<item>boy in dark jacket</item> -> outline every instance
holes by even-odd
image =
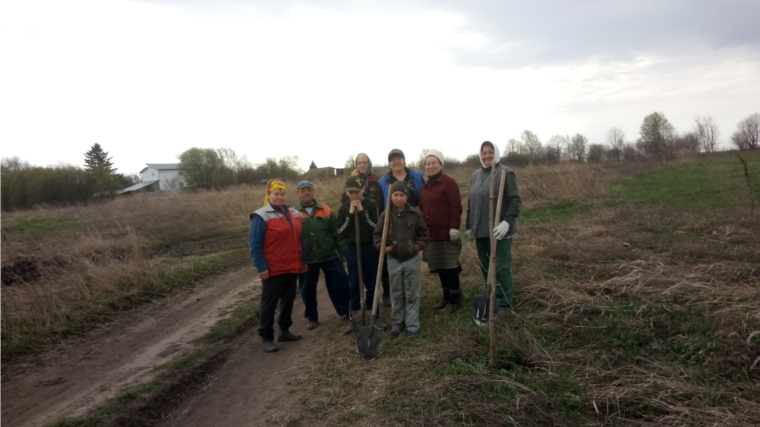
[[[350,289],[350,313],[361,310],[361,291],[360,287],[358,262],[361,262],[364,283],[366,290],[366,309],[371,311],[374,295],[379,257],[379,253],[372,242],[372,234],[378,222],[378,211],[376,203],[364,196],[365,189],[360,178],[356,177],[349,177],[346,182],[345,191],[350,200],[342,204],[338,212],[338,233],[345,239],[346,245],[345,255],[348,270]],[[358,259],[358,253],[356,243],[355,214],[358,210],[359,215],[360,241],[361,260]],[[350,323],[344,334],[348,334],[353,330]]]
[[[380,222],[375,226],[374,237],[375,246],[384,251],[388,255],[387,259],[390,282],[392,330],[387,334],[392,338],[397,337],[405,326],[407,336],[414,336],[418,334],[420,329],[419,314],[421,283],[420,260],[419,253],[424,248],[429,236],[427,227],[418,208],[408,205],[409,187],[404,181],[396,181],[390,187],[391,199],[389,227],[385,248],[380,248],[382,241],[383,226]],[[386,214],[382,212],[381,217]]]

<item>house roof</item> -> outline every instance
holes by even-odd
[[[177,163],[167,164],[160,163],[158,164],[146,163],[146,168],[144,168],[139,172],[141,173],[145,171],[146,169],[151,168],[158,170],[179,170],[181,165]]]
[[[117,194],[120,194],[132,191],[136,191],[144,188],[154,184],[158,182],[158,180],[153,180],[155,181],[144,181],[124,189],[117,192]]]

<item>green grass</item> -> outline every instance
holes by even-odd
[[[524,209],[521,211],[518,222],[531,221],[548,221],[566,223],[589,212],[594,207],[594,203],[586,201],[563,201],[563,202],[543,204]]]
[[[223,319],[213,328],[198,339],[206,342],[216,342],[224,340],[235,335],[237,331],[241,328],[243,324],[259,314],[260,306],[256,301],[248,301],[238,305],[232,309],[228,316]]]
[[[609,186],[618,199],[639,204],[654,204],[668,206],[678,209],[685,209],[698,212],[707,209],[715,209],[735,206],[738,202],[749,200],[747,185],[742,164],[736,156],[725,156],[692,163],[686,163],[664,168],[654,172],[617,181]],[[750,180],[756,200],[760,200],[760,152],[748,153],[741,154],[747,163],[750,176]]]
[[[79,228],[83,224],[80,220],[68,218],[34,217],[27,217],[25,218],[19,218],[3,222],[2,227],[4,232],[15,234],[42,233],[60,230]]]

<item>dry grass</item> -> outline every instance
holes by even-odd
[[[749,426],[760,425],[760,242],[756,220],[747,216],[744,199],[728,205],[673,207],[661,202],[644,203],[607,186],[605,181],[619,172],[578,170],[579,185],[571,172],[551,184],[535,171],[546,182],[534,185],[513,251],[517,308],[497,319],[499,365],[490,364],[487,329],[474,326],[468,306],[453,316],[442,316],[430,308],[441,296],[437,277],[423,273],[422,334],[414,339],[384,339],[384,355],[373,363],[360,362],[354,353],[352,340],[337,335],[326,347],[320,361],[293,384],[294,396],[287,413],[274,414],[269,421],[279,425],[504,425]],[[463,285],[471,296],[483,287],[473,243],[466,244],[463,254]],[[526,186],[526,171],[517,171],[524,196]]]

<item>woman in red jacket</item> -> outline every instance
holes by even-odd
[[[424,256],[431,273],[438,273],[443,290],[443,299],[434,308],[446,313],[452,313],[460,307],[461,290],[459,276],[462,269],[459,259],[461,251],[461,244],[459,230],[461,222],[462,208],[459,186],[454,179],[443,173],[444,159],[442,153],[436,150],[429,150],[425,158],[425,167],[428,178],[423,187],[420,198],[420,208],[423,215],[423,219],[429,230],[429,242],[424,251]]]

